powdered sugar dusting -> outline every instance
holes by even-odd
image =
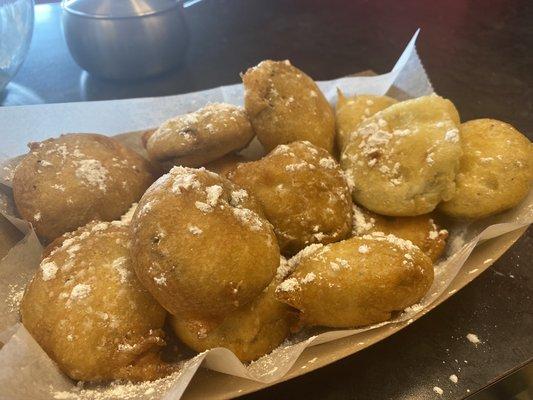
[[[41,263],[40,268],[42,272],[42,277],[43,281],[47,281],[55,278],[56,274],[58,270],[58,266],[53,262],[48,260],[49,259],[46,259]]]
[[[467,339],[472,343],[477,346],[477,345],[481,343],[480,339],[479,338],[476,334],[472,333],[468,333],[466,336]]]
[[[240,190],[235,190],[231,192],[231,205],[236,206],[242,202],[249,197],[248,192],[244,189],[238,189]]]
[[[75,175],[84,182],[91,186],[98,187],[100,190],[105,192],[107,188],[106,182],[108,175],[108,170],[103,166],[99,160],[91,159],[87,159],[85,160],[75,161],[75,163],[78,167],[75,172]]]
[[[69,298],[70,301],[74,301],[79,300],[85,298],[90,294],[91,290],[91,286],[87,284],[78,284],[73,287],[71,292]]]
[[[370,217],[367,218],[360,208],[353,204],[353,221],[352,234],[355,236],[359,236],[369,232],[374,228],[375,220],[374,218]]]
[[[296,278],[289,278],[282,282],[276,289],[276,291],[286,292],[293,291],[300,288],[300,284]]]
[[[365,245],[360,245],[358,249],[358,252],[362,254],[365,254],[369,252],[369,246]]]
[[[263,223],[260,218],[258,214],[251,210],[246,208],[232,208],[233,213],[241,223],[249,227],[253,231],[258,231],[262,229]]]
[[[195,201],[195,207],[201,211],[205,213],[208,213],[213,211],[213,207],[210,205],[204,202],[199,201]]]
[[[223,188],[219,185],[213,185],[206,188],[207,202],[211,207],[215,207],[216,206],[221,195],[223,191]]]
[[[125,257],[120,257],[112,261],[111,267],[118,273],[119,279],[121,283],[125,283],[127,282],[130,275],[130,271],[126,268],[127,258]]]
[[[176,166],[171,169],[170,174],[173,178],[172,187],[172,192],[177,194],[181,194],[182,190],[196,189],[200,188],[200,183],[196,177],[195,170],[191,168]]]
[[[197,226],[190,224],[188,224],[187,227],[188,231],[192,234],[198,236],[202,234],[203,232],[204,231]]]

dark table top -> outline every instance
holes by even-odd
[[[531,138],[533,131],[533,51],[533,2],[515,0],[430,2],[426,1],[277,1],[240,0],[224,1],[206,0],[186,9],[185,14],[192,35],[189,49],[180,68],[161,77],[137,82],[117,83],[95,79],[82,72],[70,56],[61,34],[58,4],[37,6],[35,31],[29,54],[13,83],[28,90],[21,102],[28,104],[154,96],[182,93],[238,82],[239,72],[265,58],[288,59],[316,79],[330,79],[369,68],[381,74],[388,71],[415,30],[422,27],[418,43],[419,54],[438,93],[453,100],[465,120],[488,116],[509,122]],[[310,399],[427,399],[439,397],[431,388],[439,385],[445,392],[442,398],[459,399],[477,391],[531,360],[533,356],[533,274],[529,259],[533,253],[533,239],[530,230],[511,249],[480,277],[436,309],[397,334],[355,355],[304,376],[248,396],[255,399],[304,397]],[[485,344],[475,348],[465,337],[468,332],[475,332]],[[453,373],[459,377],[455,385],[448,378]]]

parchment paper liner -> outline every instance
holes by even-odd
[[[243,365],[228,349],[218,348],[203,353],[184,363],[180,371],[160,381],[135,385],[90,386],[83,389],[64,376],[19,322],[17,298],[39,264],[41,247],[31,225],[2,210],[3,214],[26,235],[0,262],[0,341],[6,343],[0,351],[0,395],[10,399],[86,398],[91,399],[123,398],[134,399],[180,399],[201,364],[207,368],[230,375],[215,374],[202,369],[185,397],[198,398],[235,396],[307,372],[356,352],[390,335],[416,320],[460,289],[486,269],[521,235],[533,220],[533,195],[532,191],[522,204],[506,213],[470,225],[450,224],[451,239],[446,259],[435,267],[436,274],[433,286],[419,305],[408,310],[392,320],[362,329],[304,332],[297,338],[292,338],[270,354],[247,366]],[[61,105],[63,111],[77,119],[76,129],[53,128],[42,137],[33,137],[36,141],[68,131],[106,131],[106,129],[86,129],[92,124],[91,113],[102,111],[103,104],[116,106],[127,114],[138,111],[142,105],[147,115],[157,114],[160,118],[152,122],[151,117],[137,122],[136,129],[152,127],[167,117],[201,106],[209,101],[224,101],[242,105],[242,87],[238,84],[195,93],[150,100],[151,106],[147,107],[147,98],[122,101],[69,104]],[[358,93],[391,94],[398,99],[424,95],[432,92],[432,88],[414,47],[416,33],[392,71],[383,75],[371,77],[350,77],[319,83],[329,100],[334,102],[336,86],[349,94]],[[16,120],[23,108],[26,113],[47,114],[59,105],[20,107],[9,114],[9,121]],[[16,157],[4,164],[7,168],[0,169],[0,180],[3,185],[10,186],[13,166],[19,161]],[[119,139],[139,151],[139,131],[120,135]],[[248,156],[256,157],[260,147],[256,141],[247,151]],[[7,115],[0,110],[0,127]],[[99,120],[105,123],[107,116],[101,114]],[[89,109],[82,118],[81,109]],[[489,242],[473,250],[476,246],[485,241]],[[44,121],[45,126],[54,122]]]

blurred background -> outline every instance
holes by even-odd
[[[47,103],[165,95],[188,92],[238,82],[240,72],[266,58],[288,59],[316,79],[330,79],[365,70],[383,73],[389,70],[416,29],[422,28],[417,45],[421,57],[437,91],[442,95],[453,98],[467,118],[479,117],[480,107],[489,115],[520,125],[533,108],[533,90],[530,79],[533,11],[533,2],[525,0],[452,0],[444,2],[432,2],[421,0],[388,1],[304,0],[204,0],[184,7],[183,2],[177,2],[184,19],[176,22],[183,28],[181,39],[167,39],[176,42],[172,56],[176,58],[176,67],[157,77],[126,82],[104,80],[94,74],[87,74],[75,61],[65,39],[74,37],[77,29],[72,29],[64,35],[61,28],[61,6],[56,2],[36,0],[34,34],[26,59],[13,82],[28,96],[4,98],[3,104]],[[155,7],[169,1],[89,0],[72,0],[71,7],[97,12],[102,3],[145,5]],[[491,102],[489,98],[496,95],[505,97],[511,103],[512,114]],[[150,56],[137,51],[138,62],[150,62]],[[77,48],[91,48],[91,43],[83,43],[78,36]],[[117,8],[111,12],[128,12]],[[131,42],[131,37],[121,43]]]

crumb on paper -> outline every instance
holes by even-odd
[[[458,379],[457,375],[453,374],[449,376],[449,380],[452,382],[456,384],[458,383]]]
[[[439,387],[438,386],[434,386],[433,389],[433,391],[439,395],[443,395],[444,391]]]
[[[473,333],[468,333],[466,336],[467,339],[472,343],[477,346],[477,345],[481,343],[481,342],[477,335]]]

